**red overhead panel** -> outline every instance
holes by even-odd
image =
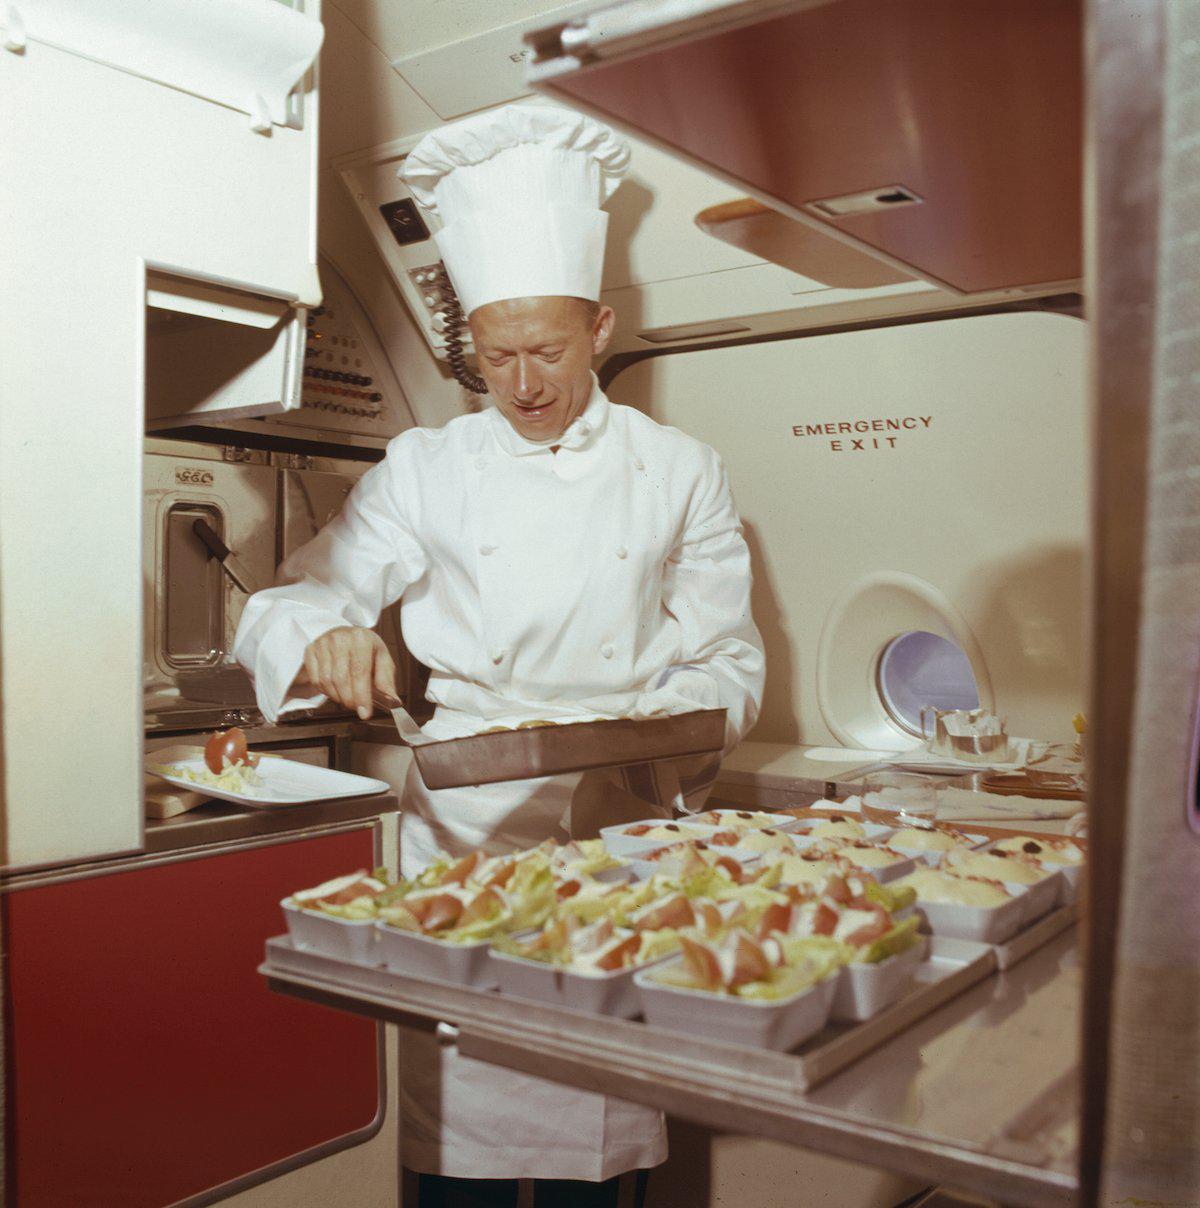
[[[815,201],[899,185],[924,199],[921,204],[822,220],[964,294],[1074,280],[1081,276],[1081,14],[1079,0],[839,0],[732,30],[661,43],[626,56],[599,60],[547,82],[551,90],[599,111],[745,184],[752,192],[803,212]]]

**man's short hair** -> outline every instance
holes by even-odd
[[[583,320],[586,329],[590,332],[594,327],[601,310],[601,302],[580,298],[573,298],[575,302]]]

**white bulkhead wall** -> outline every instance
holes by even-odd
[[[251,131],[247,114],[31,40],[19,54],[0,48],[0,110],[6,115],[0,157],[0,248],[9,330],[0,367],[0,431],[5,465],[0,480],[0,594],[4,764],[8,864],[24,866],[137,848],[141,839],[141,482],[144,283],[147,260],[206,277],[224,277],[275,295],[305,296],[312,279],[315,248],[315,91],[305,97],[306,127]]]
[[[724,457],[755,562],[754,614],[766,640],[768,673],[764,708],[753,738],[763,741],[898,748],[917,741],[887,720],[875,686],[875,666],[884,643],[910,628],[931,628],[974,652],[981,695],[1008,719],[1010,733],[1066,741],[1073,737],[1071,718],[1085,706],[1084,578],[1088,528],[1088,440],[1085,387],[1085,325],[1077,319],[1043,312],[976,316],[683,353],[640,361],[617,375],[607,393],[713,445]]]

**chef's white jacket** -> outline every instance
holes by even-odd
[[[308,643],[339,625],[373,626],[386,606],[400,599],[403,639],[414,656],[431,669],[428,697],[439,706],[441,736],[468,734],[493,724],[532,718],[590,718],[721,705],[728,709],[727,746],[731,746],[753,725],[761,698],[764,662],[760,638],[750,615],[750,560],[722,464],[713,449],[628,407],[611,404],[594,381],[588,405],[562,436],[558,452],[523,440],[496,408],[458,418],[439,430],[410,429],[390,442],[385,460],[362,476],[338,518],[282,564],[278,585],[254,595],[244,610],[233,652],[253,675],[262,711],[271,723],[283,709],[316,706],[324,697],[288,698]]]
[[[723,468],[713,449],[628,407],[612,405],[595,382],[586,409],[563,433],[558,452],[523,440],[496,409],[459,418],[438,430],[410,430],[390,442],[386,459],[359,480],[340,516],[281,566],[279,584],[250,598],[235,641],[235,654],[254,676],[260,708],[272,722],[282,709],[316,706],[324,697],[289,698],[307,644],[335,626],[374,626],[382,609],[399,599],[404,640],[412,653],[432,670],[428,695],[439,707],[424,731],[434,738],[456,738],[493,725],[537,718],[587,719],[725,706],[729,747],[753,725],[761,699],[764,653],[750,613],[750,562]],[[657,1111],[477,1062],[431,1035],[401,1030],[405,1077],[401,1086],[403,1164],[412,1169],[461,1177],[605,1179],[623,1170],[657,1165],[667,1154],[663,1119]],[[410,765],[403,795],[401,870],[410,877],[441,849],[455,853],[479,846],[491,854],[533,844],[557,832],[568,810],[656,802],[686,801],[701,799],[716,765],[706,768],[658,764],[625,770],[608,786],[593,777],[563,776],[431,792]]]

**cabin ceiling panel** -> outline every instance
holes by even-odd
[[[540,16],[562,6],[561,0],[404,0],[337,0],[326,9],[338,8],[369,39],[379,47],[389,60],[445,45],[515,21]]]
[[[321,89],[322,95],[320,151],[324,163],[341,154],[398,138],[437,125],[437,116],[392,68],[384,52],[365,35],[360,27],[334,4],[328,4],[322,14],[327,33],[321,57]]]

